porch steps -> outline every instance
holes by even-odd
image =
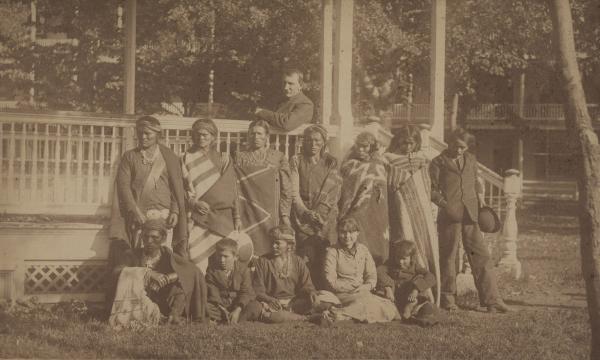
[[[523,203],[528,204],[551,201],[576,201],[578,198],[577,186],[575,181],[544,181],[524,180],[523,185]]]

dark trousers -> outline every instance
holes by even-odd
[[[255,321],[259,320],[262,310],[262,306],[259,302],[255,300],[251,300],[247,305],[243,307],[238,320],[239,322],[250,321]],[[224,318],[223,312],[220,309],[218,305],[209,302],[207,305],[208,313],[209,318],[218,322],[225,322],[228,320]]]
[[[313,236],[311,237],[306,237],[298,241],[298,245],[296,251],[297,255],[308,260],[307,264],[313,284],[317,289],[326,289],[326,283],[324,273],[324,266],[326,250],[329,244],[326,240],[318,236]]]
[[[179,282],[175,282],[167,285],[162,288],[157,292],[150,290],[147,292],[150,299],[158,305],[161,312],[164,316],[182,316],[185,310],[186,302],[186,296],[184,291]]]
[[[477,289],[481,306],[493,305],[497,302],[498,294],[494,266],[478,225],[470,219],[465,208],[462,222],[453,222],[442,216],[438,218],[438,225],[440,252],[441,294],[441,299],[444,304],[454,304],[456,294],[457,256],[461,239],[471,267],[475,285]]]

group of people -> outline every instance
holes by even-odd
[[[301,91],[302,75],[297,69],[284,73],[284,91],[288,99],[276,112],[257,108],[248,129],[246,149],[231,155],[218,151],[218,129],[211,119],[198,119],[191,128],[192,145],[180,158],[159,142],[162,128],[158,119],[145,115],[136,122],[138,147],[123,154],[117,175],[110,231],[111,285],[108,292],[111,325],[120,326],[135,321],[157,324],[162,316],[175,324],[185,319],[226,323],[245,321],[277,322],[308,319],[327,324],[338,321],[382,322],[402,319],[426,325],[437,323],[438,305],[449,311],[456,311],[456,257],[461,239],[471,265],[481,305],[490,312],[505,312],[509,310],[499,296],[492,262],[478,226],[478,212],[483,203],[477,179],[477,161],[467,150],[473,137],[464,130],[456,130],[449,139],[449,148],[430,162],[420,150],[421,139],[419,129],[408,125],[399,130],[384,153],[372,133],[359,133],[351,150],[341,164],[327,149],[328,131],[317,123],[307,126],[302,135],[302,152],[289,158],[269,145],[270,127],[290,130],[312,120],[313,105]],[[431,202],[440,207],[436,224]],[[252,242],[244,243],[242,234],[246,234]]]

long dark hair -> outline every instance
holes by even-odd
[[[421,148],[422,140],[420,130],[417,126],[411,125],[405,125],[398,129],[392,139],[387,149],[387,152],[392,153],[396,153],[400,145],[408,139],[410,139],[415,143],[415,147],[412,152],[418,152]]]

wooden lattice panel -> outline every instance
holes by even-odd
[[[102,263],[88,264],[80,263],[57,262],[55,263],[46,261],[42,263],[28,262],[25,275],[25,294],[32,294],[74,293],[99,293],[104,291],[104,285],[106,277],[106,266]]]

